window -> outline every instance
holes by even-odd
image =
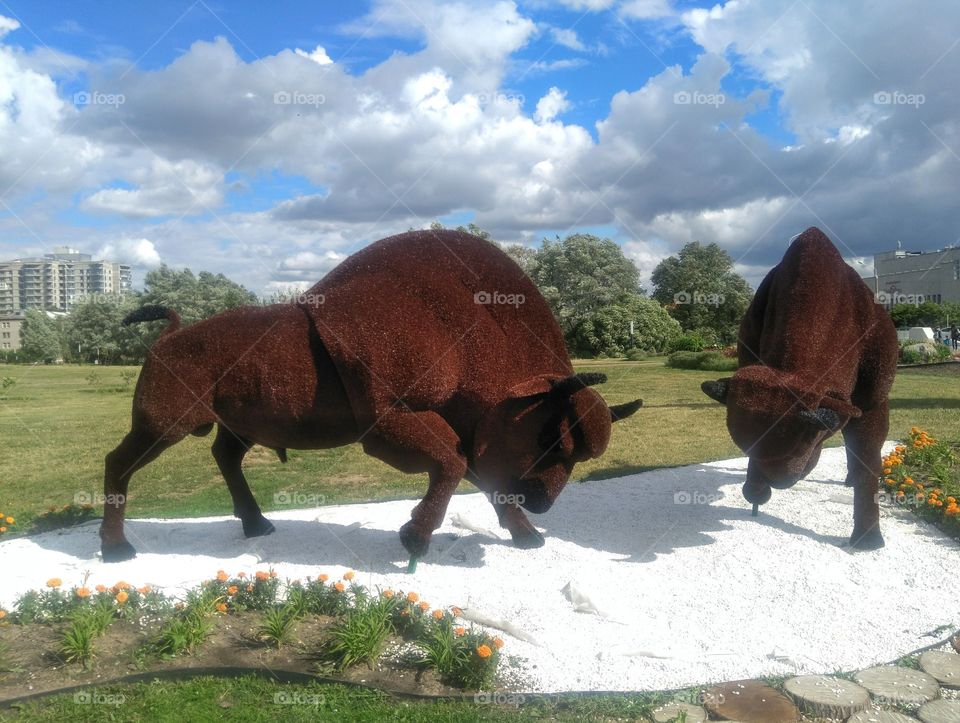
[[[3,332],[2,334],[2,338],[7,339],[9,339],[11,335],[10,334],[9,332]]]
[[[954,280],[960,280],[960,260],[955,260],[953,264],[953,276]]]

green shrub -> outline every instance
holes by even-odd
[[[669,352],[700,352],[705,348],[706,342],[702,335],[696,332],[692,332],[683,335],[671,341],[667,348]]]
[[[293,633],[293,629],[297,619],[297,608],[289,603],[269,610],[265,613],[263,623],[257,630],[257,637],[279,649],[283,645],[288,642]]]
[[[625,356],[627,360],[634,361],[640,361],[644,360],[649,356],[645,350],[637,348],[632,348],[627,351]]]
[[[736,370],[738,365],[737,359],[727,357],[716,351],[699,352],[685,351],[679,351],[669,355],[666,365],[673,368],[721,372],[732,372]]]
[[[331,626],[328,639],[321,656],[339,670],[364,662],[370,665],[379,655],[387,639],[394,631],[391,619],[393,604],[390,600],[382,597],[357,600],[356,606]]]

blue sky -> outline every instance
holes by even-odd
[[[657,0],[373,0],[349,3],[168,2],[156,4],[0,0],[0,163],[0,255],[40,254],[58,242],[124,258],[141,273],[160,262],[226,272],[263,293],[313,280],[350,252],[377,238],[441,219],[450,224],[474,220],[503,240],[535,245],[542,236],[588,230],[613,237],[647,277],[655,264],[690,240],[718,241],[753,284],[777,260],[790,236],[811,225],[820,225],[861,271],[868,271],[870,255],[902,241],[907,247],[934,248],[957,241],[957,210],[947,189],[960,175],[957,99],[947,92],[960,62],[958,9],[948,2],[932,2],[925,18],[894,3],[732,0],[719,4]],[[277,91],[323,99],[309,104],[277,104]]]

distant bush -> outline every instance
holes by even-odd
[[[677,351],[670,355],[666,363],[671,368],[724,372],[730,372],[735,371],[738,365],[737,360],[726,357],[721,353],[716,351],[697,352],[689,351]]]
[[[668,352],[702,352],[706,345],[706,341],[700,333],[692,332],[680,336],[670,342],[668,348]]]
[[[899,362],[902,364],[914,364],[940,362],[949,359],[952,353],[950,348],[944,344],[916,343],[901,346]]]
[[[648,354],[645,350],[637,348],[632,348],[626,352],[625,356],[627,360],[634,361],[641,361],[648,358]]]

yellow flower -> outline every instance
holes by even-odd
[[[393,590],[388,588],[382,592],[382,596],[388,599],[392,599],[393,598],[395,594]]]
[[[345,573],[344,572],[343,578],[344,580],[349,581],[353,580],[355,574],[353,571],[349,571]]]
[[[11,525],[15,523],[15,518],[11,516],[6,516],[5,520],[8,525]]]
[[[217,610],[222,613],[226,613],[228,609],[227,605],[224,603],[219,603],[217,606]]]
[[[106,592],[107,589],[105,585],[101,584],[97,584],[95,588],[96,592],[101,593]]]
[[[429,609],[430,606],[428,602],[424,601],[423,601],[419,603],[419,609],[424,612]]]
[[[63,581],[59,578],[51,578],[46,582],[46,586],[55,589],[60,587]]]
[[[318,580],[322,583],[326,582],[329,578],[330,577],[326,574],[321,574],[318,576]]]
[[[120,581],[113,586],[112,590],[115,592],[132,589],[132,585],[124,581]]]
[[[122,590],[116,594],[116,602],[122,605],[128,600],[128,593]]]
[[[6,617],[7,612],[1,609],[0,610],[0,620],[1,620]]]
[[[465,633],[465,628],[463,627],[456,627],[455,629],[454,627],[454,632],[455,636],[460,637],[464,635]]]

